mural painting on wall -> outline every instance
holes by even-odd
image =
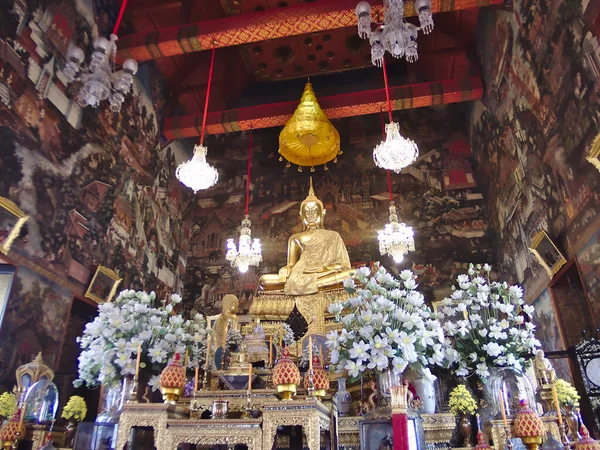
[[[13,280],[10,300],[7,304],[0,334],[0,385],[7,384],[4,388],[11,389],[14,382],[14,374],[17,367],[31,361],[33,356],[42,351],[45,362],[52,367],[56,367],[66,326],[72,294],[65,289],[49,282],[42,276],[21,266]]]
[[[585,246],[581,249],[577,255],[577,259],[581,275],[594,317],[600,319],[600,231],[597,231],[592,237]]]
[[[134,87],[136,95],[127,99],[120,113],[111,113],[107,105],[97,109],[83,108],[78,103],[78,85],[64,86],[60,72],[70,37],[83,46],[90,42],[92,13],[86,2],[65,1],[44,3],[34,14],[33,3],[15,2],[14,25],[0,43],[0,69],[2,73],[0,84],[0,194],[16,203],[30,218],[11,250],[13,254],[59,277],[82,296],[99,264],[111,268],[123,279],[120,288],[155,290],[161,299],[173,291],[182,292],[190,229],[185,220],[189,198],[174,177],[175,168],[183,156],[177,144],[161,147],[154,105],[164,105],[163,90],[150,62],[141,66]],[[2,327],[3,336],[12,336],[20,324],[13,321]],[[12,351],[9,339],[0,339],[0,352]],[[8,308],[19,308],[19,300],[11,297]],[[51,284],[46,288],[63,293],[57,285]],[[45,309],[37,320],[43,321],[46,316]]]
[[[381,123],[378,114],[334,123],[341,135],[343,154],[327,171],[299,172],[278,161],[276,146],[279,129],[255,130],[250,210],[253,236],[262,239],[264,260],[258,271],[272,273],[285,264],[288,237],[301,228],[298,215],[300,203],[307,194],[309,176],[313,176],[316,195],[322,200],[326,208],[325,227],[339,232],[347,246],[352,264],[362,264],[381,259],[375,234],[388,220],[389,199],[386,172],[373,166],[372,152],[375,145],[381,141]],[[394,196],[400,207],[401,219],[415,228],[416,252],[411,253],[404,264],[397,267],[384,257],[386,263],[397,269],[412,267],[420,276],[420,283],[432,301],[440,295],[438,291],[448,286],[451,274],[464,269],[469,262],[479,263],[490,260],[492,253],[492,241],[484,215],[483,200],[473,173],[471,149],[467,142],[463,110],[459,104],[445,107],[406,111],[398,115],[403,129],[420,144],[420,159],[402,174],[392,176]],[[222,152],[223,158],[215,161],[220,173],[220,181],[217,186],[197,195],[194,211],[190,256],[186,281],[187,297],[196,299],[197,308],[213,314],[220,310],[220,299],[225,293],[235,292],[241,297],[241,309],[248,307],[260,274],[249,272],[241,278],[224,259],[226,239],[232,237],[236,239],[243,211],[247,137],[246,133],[210,137],[208,147]]]
[[[558,322],[556,318],[549,290],[544,290],[532,304],[535,310],[531,321],[536,324],[536,337],[541,341],[543,352],[552,352],[561,350],[565,350],[560,334]],[[567,359],[553,359],[552,363],[559,377],[570,381],[572,377]]]
[[[600,224],[600,183],[592,165],[585,160],[585,155],[599,129],[600,83],[600,49],[593,31],[596,12],[589,2],[585,2],[585,12],[580,0],[563,0],[558,6],[549,0],[525,0],[515,3],[514,11],[480,10],[479,37],[483,73],[487,88],[484,102],[475,102],[471,114],[471,134],[475,157],[489,209],[490,225],[498,233],[500,269],[515,281],[525,283],[527,299],[533,300],[549,282],[547,275],[528,249],[532,236],[543,229],[556,241],[569,259],[585,243]]]

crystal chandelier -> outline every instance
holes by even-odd
[[[399,124],[395,122],[391,122],[385,126],[386,136],[384,141],[377,145],[373,153],[375,164],[379,167],[399,173],[404,168],[415,162],[418,156],[418,148],[416,144],[413,140],[403,137],[400,133],[399,128]]]
[[[124,61],[121,74],[116,69],[115,61],[117,48],[116,43],[118,37],[112,33],[109,40],[102,37],[96,38],[93,44],[94,49],[89,64],[85,67],[80,67],[85,58],[84,50],[72,44],[67,51],[66,62],[62,72],[70,83],[76,80],[81,81],[80,97],[85,104],[97,108],[102,101],[109,99],[110,109],[115,112],[120,111],[126,95],[130,92],[134,76],[139,68],[136,61],[130,58]]]
[[[190,160],[180,164],[176,170],[176,176],[179,181],[187,187],[191,189],[196,193],[200,190],[204,190],[213,186],[218,180],[218,171],[206,161],[207,147],[198,144],[194,148],[194,155]]]
[[[196,193],[200,190],[205,190],[215,185],[218,179],[218,171],[206,161],[207,147],[203,146],[203,140],[205,132],[208,105],[214,65],[215,49],[213,47],[209,72],[203,119],[200,140],[200,144],[195,146],[193,156],[190,160],[179,165],[176,171],[176,177],[181,183],[190,188]]]
[[[256,238],[252,240],[251,235],[251,222],[247,213],[241,223],[241,227],[239,241],[239,250],[236,246],[234,239],[231,238],[227,240],[227,247],[226,260],[230,262],[232,267],[237,267],[241,273],[247,272],[249,266],[258,266],[262,259],[262,253],[260,239]]]
[[[386,224],[383,230],[378,231],[379,248],[382,255],[388,255],[392,257],[396,263],[402,262],[407,252],[415,250],[414,241],[414,232],[412,228],[403,223],[398,222],[397,210],[393,201],[392,201],[389,208],[389,223]]]
[[[418,29],[427,35],[434,29],[430,0],[416,0],[414,5],[419,17],[420,28],[404,20],[404,5],[402,0],[384,0],[384,23],[376,25],[376,31],[371,31],[371,5],[366,1],[360,1],[356,7],[356,13],[358,21],[358,35],[364,39],[369,39],[371,46],[371,57],[373,65],[381,67],[386,50],[395,58],[405,57],[408,62],[415,62],[418,58],[417,43]]]
[[[241,273],[247,272],[249,266],[258,266],[262,259],[262,253],[260,239],[256,238],[252,241],[251,234],[251,222],[249,219],[249,205],[250,183],[252,148],[252,129],[250,129],[249,140],[247,170],[246,190],[245,211],[245,216],[241,223],[241,227],[238,247],[237,249],[233,238],[227,239],[227,247],[226,260],[230,261],[232,267],[237,267]]]

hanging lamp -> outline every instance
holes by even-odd
[[[327,163],[331,161],[337,162],[337,156],[343,154],[340,150],[340,137],[338,132],[321,109],[311,83],[307,81],[302,95],[301,100],[292,117],[286,124],[279,137],[279,147],[280,161],[288,160],[286,167],[290,167],[292,163],[298,166],[298,172],[302,172],[304,167],[310,167],[310,172],[315,172],[315,166],[324,165],[324,170],[328,170]]]
[[[246,191],[245,214],[243,221],[242,219],[239,241],[237,249],[233,238],[227,239],[227,247],[226,260],[230,261],[232,267],[237,267],[241,273],[245,273],[250,266],[258,266],[262,259],[262,253],[260,239],[256,238],[252,240],[251,235],[251,222],[249,219],[249,204],[250,182],[251,167],[252,147],[252,128],[250,129],[248,155]]]
[[[389,123],[385,127],[386,137],[375,149],[373,153],[374,162],[379,167],[399,173],[404,168],[415,162],[418,156],[418,148],[415,142],[401,135],[399,129],[399,124],[393,121],[392,116],[392,111],[386,65],[383,59],[383,68]]]
[[[404,223],[399,223],[397,211],[393,197],[393,193],[391,176],[391,172],[387,169],[387,178],[390,203],[389,210],[389,222],[385,225],[384,229],[378,231],[378,235],[379,247],[381,255],[390,255],[396,263],[401,263],[407,253],[415,250],[414,241],[414,232],[412,228]],[[383,112],[381,113],[382,129],[384,126]]]
[[[203,141],[205,133],[208,106],[214,65],[215,53],[215,47],[212,52],[204,110],[200,141],[199,145],[195,145],[193,157],[188,161],[181,164],[176,170],[176,177],[182,184],[191,189],[196,193],[200,190],[205,190],[215,185],[218,179],[218,171],[206,161],[207,147],[203,146]]]
[[[139,68],[137,62],[131,58],[125,60],[122,66],[122,73],[117,73],[115,62],[117,50],[117,34],[128,0],[123,0],[117,19],[109,40],[103,37],[96,38],[93,43],[94,50],[89,63],[86,67],[80,67],[85,58],[84,50],[74,45],[70,45],[67,51],[65,64],[62,71],[68,82],[81,81],[80,97],[84,104],[97,108],[101,102],[108,99],[110,104],[110,109],[114,112],[119,112],[127,94],[131,91],[134,76]]]

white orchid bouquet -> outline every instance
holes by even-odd
[[[444,329],[447,335],[452,337],[458,354],[458,368],[455,373],[460,376],[475,374],[483,380],[490,376],[490,367],[511,367],[517,370],[523,370],[526,360],[526,356],[532,354],[541,344],[534,336],[535,325],[529,321],[534,310],[533,306],[525,304],[521,287],[489,280],[491,268],[488,264],[475,266],[471,264],[467,274],[457,275],[458,287],[454,286],[451,297],[444,299],[438,312],[444,323]]]
[[[294,333],[290,325],[286,323],[282,323],[281,328],[277,328],[273,336],[273,342],[277,344],[282,340],[284,346],[291,346],[295,342]],[[281,331],[283,331],[283,335],[280,339]]]
[[[350,297],[347,301],[332,303],[329,308],[329,312],[335,315],[335,321],[343,323],[341,332],[333,331],[327,335],[327,345],[330,350],[330,359],[332,367],[338,372],[347,371],[351,377],[356,377],[368,370],[381,371],[390,370],[398,374],[404,373],[406,369],[411,369],[430,379],[436,379],[429,367],[436,365],[446,367],[454,362],[456,356],[450,342],[445,336],[441,325],[431,310],[425,303],[423,295],[417,291],[418,284],[412,271],[406,269],[400,273],[400,280],[396,279],[383,268],[375,264],[373,272],[367,267],[359,268],[353,277],[344,281],[344,286]]]
[[[231,328],[227,331],[226,342],[226,343],[228,347],[232,347],[237,349],[242,343],[244,339],[240,331]]]
[[[159,372],[176,352],[183,355],[188,349],[189,355],[188,368],[204,364],[208,334],[205,317],[197,313],[192,320],[186,320],[180,315],[173,314],[173,305],[181,302],[181,296],[172,294],[169,305],[164,299],[158,307],[154,307],[156,296],[154,292],[148,293],[141,291],[123,290],[114,301],[99,305],[97,317],[86,325],[82,336],[77,338],[82,351],[79,357],[79,378],[73,383],[77,387],[84,383],[91,387],[99,384],[114,385],[124,377],[135,374],[138,347],[141,346],[142,355],[140,367],[145,368],[148,362]],[[150,385],[155,384],[157,377],[153,377]]]

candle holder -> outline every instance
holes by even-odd
[[[139,383],[137,375],[135,375],[132,381],[131,387],[130,387],[126,403],[138,403],[138,387]]]
[[[505,448],[508,450],[513,450],[513,446],[511,438],[512,437],[511,432],[510,425],[506,425],[505,427],[504,425],[505,443]]]
[[[14,450],[16,450],[18,447],[21,436],[21,432],[22,431],[18,430],[15,435],[15,438],[10,448]]]
[[[242,418],[251,418],[252,416],[251,397],[251,391],[252,390],[248,389],[246,395],[246,406],[243,413]]]
[[[204,373],[202,382],[202,386],[201,390],[206,391],[210,390],[209,386],[208,385],[208,370],[205,370]]]
[[[564,423],[562,420],[559,424],[559,429],[561,438],[561,442],[565,450],[570,450],[571,446],[566,432],[566,428]]]
[[[194,391],[192,400],[190,403],[190,418],[193,419],[199,419],[200,417],[200,405],[197,396],[197,391]]]
[[[307,390],[308,394],[308,397],[313,398],[314,396],[315,391],[314,378],[314,371],[315,370],[311,369],[308,372],[308,386]]]

